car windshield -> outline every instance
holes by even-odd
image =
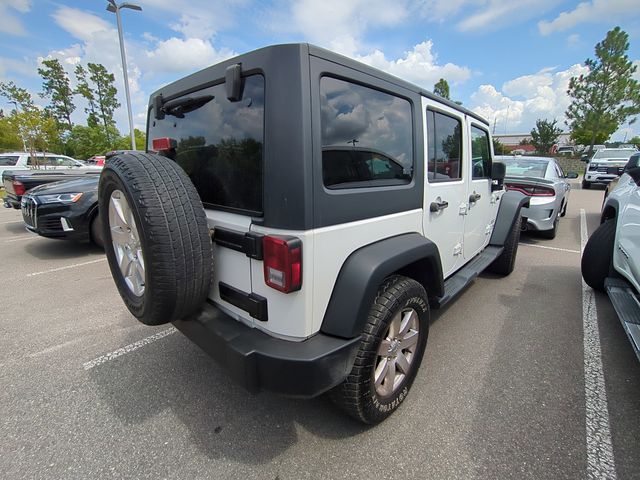
[[[506,175],[511,176],[544,177],[546,172],[549,161],[547,160],[533,159],[518,158],[514,159],[502,159],[506,166]]]
[[[628,160],[634,152],[633,150],[615,149],[608,150],[601,150],[597,151],[593,157],[595,159],[615,159]]]

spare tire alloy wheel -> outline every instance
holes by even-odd
[[[113,190],[109,202],[109,223],[113,248],[117,262],[125,282],[131,293],[137,297],[143,296],[145,289],[145,263],[139,234],[132,211],[124,193],[119,190]]]

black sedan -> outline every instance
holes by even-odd
[[[44,237],[53,238],[62,238],[79,241],[90,241],[103,248],[98,212],[98,189],[99,177],[93,177],[52,183],[34,188],[22,196],[21,207],[23,218],[27,229]]]

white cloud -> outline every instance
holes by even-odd
[[[405,52],[402,58],[391,60],[387,59],[382,51],[377,50],[366,56],[354,56],[358,60],[406,80],[417,84],[428,90],[432,90],[433,86],[440,78],[444,78],[451,84],[459,84],[469,79],[471,73],[468,68],[449,63],[442,65],[437,65],[437,56],[432,52],[433,46],[432,40],[428,40],[415,46],[411,51]]]
[[[582,2],[574,9],[570,11],[560,13],[556,18],[551,21],[542,21],[538,23],[539,32],[543,35],[548,35],[555,32],[567,30],[583,23],[592,23],[597,22],[608,23],[623,19],[631,15],[637,15],[640,10],[640,6],[637,0],[594,0],[586,2]]]
[[[566,129],[564,113],[570,103],[570,98],[566,93],[571,77],[587,72],[587,68],[579,63],[564,70],[544,69],[534,74],[519,77],[504,83],[500,92],[492,85],[482,85],[471,95],[472,105],[472,110],[481,115],[491,122],[496,124],[496,133],[529,132],[535,125],[535,121],[540,118],[550,120],[557,119],[559,127]]]
[[[31,8],[31,0],[2,0],[0,3],[0,33],[3,33],[16,36],[26,36],[27,32],[18,16],[14,15],[14,10],[21,14],[29,12]]]
[[[166,72],[191,72],[219,62],[235,55],[233,51],[226,49],[216,50],[210,42],[197,38],[180,39],[173,37],[165,41],[158,41],[155,50],[147,51],[145,53],[147,60],[143,63],[147,70],[151,72],[159,70]]]
[[[477,9],[474,13],[461,21],[457,24],[457,28],[461,31],[492,31],[509,24],[521,23],[539,14],[559,2],[556,0],[521,0],[517,1],[509,0],[489,0],[486,4]]]
[[[579,34],[572,34],[567,37],[567,43],[570,47],[574,47],[580,44],[581,40],[581,38]]]
[[[52,15],[57,24],[71,35],[78,39],[86,41],[91,40],[97,33],[107,31],[113,29],[113,26],[101,18],[88,12],[69,7],[60,7]]]

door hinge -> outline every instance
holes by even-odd
[[[458,255],[462,254],[463,247],[461,243],[459,243],[454,246],[453,253],[454,256],[458,256]]]
[[[467,215],[468,213],[468,209],[467,204],[464,203],[460,205],[459,210],[459,214],[462,215]]]

